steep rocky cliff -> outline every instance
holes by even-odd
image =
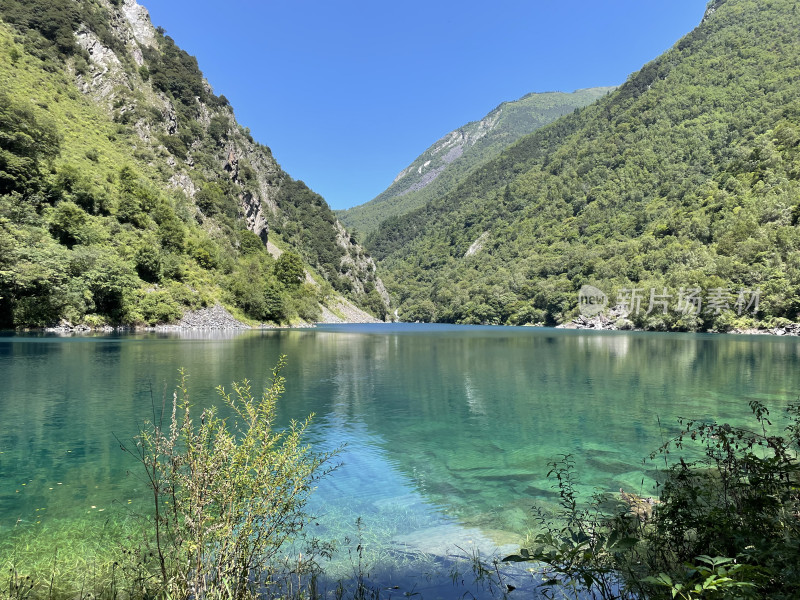
[[[80,321],[88,315],[100,321],[150,322],[168,320],[187,307],[219,300],[253,320],[311,320],[329,300],[340,294],[380,317],[386,314],[389,299],[376,273],[374,262],[341,226],[323,199],[280,169],[269,148],[255,141],[247,129],[238,124],[227,98],[215,95],[193,57],[182,51],[162,29],[153,27],[146,9],[133,0],[33,1],[0,1],[1,77],[6,111],[28,111],[35,122],[46,123],[60,142],[53,155],[38,160],[31,187],[17,178],[9,190],[29,201],[36,193],[41,201],[30,223],[60,239],[52,215],[70,211],[76,221],[93,226],[103,234],[90,240],[80,232],[61,233],[62,247],[47,248],[67,264],[74,260],[73,252],[113,250],[127,276],[122,297],[146,296],[151,292],[169,290],[167,302],[174,308],[159,315],[144,314],[135,301],[120,300],[112,310],[95,301],[58,304],[42,311],[20,310],[20,303],[31,302],[44,291],[20,284],[19,268],[25,256],[6,257],[5,294],[0,279],[0,325],[31,325],[66,316]],[[267,240],[303,260],[310,282],[297,288],[292,281],[282,281],[266,249]],[[0,216],[7,219],[6,239],[25,244],[21,223],[7,207]],[[76,185],[60,185],[69,171],[102,202],[81,203]],[[151,274],[137,257],[148,245],[159,268]],[[0,191],[6,206],[20,199]],[[14,147],[1,148],[17,161]],[[10,119],[6,137],[16,135]],[[262,248],[255,247],[249,233],[259,240]],[[80,287],[73,279],[63,284]],[[163,269],[165,262],[178,268]]]

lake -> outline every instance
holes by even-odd
[[[0,341],[0,537],[26,526],[32,531],[65,522],[109,520],[146,506],[146,490],[137,463],[121,449],[170,397],[181,366],[187,370],[193,402],[203,407],[219,401],[214,387],[247,378],[260,390],[281,355],[288,356],[286,392],[279,406],[279,425],[316,413],[309,439],[317,448],[330,449],[347,444],[339,458],[343,465],[321,484],[312,502],[318,534],[351,550],[333,570],[348,573],[354,539],[361,541],[374,578],[407,584],[408,571],[422,572],[416,561],[425,559],[446,570],[444,557],[479,547],[483,554],[517,547],[532,524],[532,506],[552,506],[556,499],[547,464],[565,453],[573,456],[580,491],[588,496],[593,490],[652,494],[656,464],[641,460],[677,431],[679,416],[740,422],[749,415],[748,400],[759,399],[777,416],[800,392],[800,341],[796,338],[753,336],[571,331],[550,329],[388,324],[384,325],[326,325],[311,329],[234,332],[149,333],[87,337],[6,334]],[[413,586],[447,596],[441,580],[449,575],[430,571]]]

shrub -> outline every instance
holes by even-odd
[[[374,316],[384,321],[388,315],[386,306],[378,291],[373,287],[368,293],[358,299],[361,307]]]
[[[85,249],[75,257],[80,264],[76,264],[73,268],[80,273],[80,284],[88,291],[91,298],[92,308],[95,312],[108,317],[113,322],[118,321],[126,309],[125,304],[125,299],[136,287],[138,280],[132,266],[111,249],[94,247],[90,249]]]
[[[181,137],[174,135],[158,135],[159,139],[162,143],[172,155],[182,160],[186,160],[188,153],[188,147]]]
[[[87,215],[79,206],[72,202],[67,201],[59,203],[49,215],[50,230],[56,239],[62,244],[70,248],[75,244],[81,241],[82,233],[88,219]]]
[[[160,249],[153,239],[145,238],[142,244],[135,250],[134,257],[137,273],[142,280],[152,283],[160,281],[162,274],[162,257]]]
[[[205,215],[210,216],[221,213],[236,217],[238,209],[235,199],[228,195],[225,191],[219,184],[212,182],[204,185],[195,195],[195,201],[198,207]]]
[[[182,316],[183,312],[180,307],[168,291],[164,290],[144,291],[139,297],[137,304],[137,311],[143,321],[149,325],[172,323]]]
[[[311,284],[305,284],[299,288],[292,299],[293,307],[299,318],[306,322],[311,323],[317,322],[321,319],[322,313],[321,309],[316,297],[316,290]]]
[[[182,224],[175,216],[162,221],[158,229],[158,234],[163,247],[179,252],[183,250],[185,238],[185,230]]]
[[[185,276],[185,270],[183,261],[180,255],[169,253],[165,253],[162,258],[162,268],[161,273],[163,278],[181,282]]]
[[[660,548],[645,563],[654,576],[662,572],[670,574],[680,570],[680,566],[701,556],[728,557],[750,567],[743,575],[758,588],[760,596],[772,598],[795,598],[800,594],[800,544],[800,498],[798,452],[800,448],[800,405],[788,406],[789,424],[786,435],[778,435],[769,419],[769,411],[759,402],[754,400],[749,403],[756,421],[753,428],[734,427],[726,423],[689,421],[683,423],[684,431],[675,439],[665,444],[652,458],[689,446],[699,445],[703,451],[701,457],[687,463],[683,458],[668,469],[658,509],[655,513],[652,525],[644,529],[641,538],[650,546]]]
[[[578,507],[569,459],[555,462],[550,474],[557,477],[562,509],[556,520],[543,520],[545,531],[534,538],[532,546],[505,560],[539,562],[546,577],[544,585],[569,589],[575,597],[624,598],[797,598],[800,594],[800,518],[800,463],[800,404],[788,406],[789,423],[783,436],[775,432],[766,407],[754,400],[749,403],[756,421],[753,428],[734,427],[726,423],[685,421],[683,432],[649,457],[653,460],[680,449],[697,458],[688,462],[683,456],[663,473],[664,482],[659,500],[655,504],[625,493],[613,512],[609,512],[607,499],[598,499],[588,508]]]
[[[273,321],[279,323],[285,320],[287,315],[287,311],[286,302],[282,293],[280,284],[272,280],[268,280],[265,286],[264,293],[264,316],[265,320]]]
[[[201,238],[199,239],[191,239],[189,242],[189,255],[202,267],[209,270],[218,267],[220,260],[220,252],[218,247],[210,238]]]
[[[229,123],[228,118],[224,115],[216,115],[211,118],[208,130],[209,136],[217,143],[226,138],[229,130]]]
[[[315,453],[302,441],[313,415],[302,422],[292,421],[288,429],[279,432],[275,427],[276,404],[284,389],[284,379],[280,374],[285,362],[282,356],[272,375],[271,383],[259,398],[254,396],[248,380],[233,384],[233,394],[219,386],[218,393],[233,416],[227,420],[219,417],[216,408],[205,409],[199,415],[191,404],[184,373],[173,397],[172,413],[166,428],[154,422],[140,435],[137,446],[138,458],[145,467],[153,500],[153,540],[164,591],[169,596],[202,598],[215,591],[231,599],[239,599],[254,593],[269,581],[270,569],[284,544],[300,532],[306,521],[305,505],[316,481],[333,469],[329,462],[335,453]]]
[[[265,245],[259,236],[249,230],[243,230],[239,232],[240,250],[243,255],[263,253],[265,249]]]
[[[36,116],[33,109],[29,104],[18,103],[4,92],[0,92],[0,195],[8,194],[14,191],[25,192],[36,191],[40,182],[40,162],[58,155],[60,148],[60,138],[55,126]]]

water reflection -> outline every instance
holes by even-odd
[[[280,354],[288,355],[287,392],[278,412],[280,424],[316,412],[312,441],[329,448],[348,442],[344,467],[325,483],[315,501],[329,524],[350,523],[360,514],[395,537],[457,524],[483,531],[498,544],[525,528],[533,501],[551,501],[553,493],[545,476],[549,461],[561,454],[574,454],[584,490],[624,488],[647,493],[653,472],[640,461],[673,429],[677,416],[745,418],[749,398],[768,402],[776,415],[800,390],[800,360],[797,339],[759,337],[556,331],[530,328],[463,328],[444,326],[363,325],[291,330],[185,332],[61,339],[46,336],[0,337],[0,453],[0,522],[29,517],[33,506],[55,515],[84,514],[88,505],[109,506],[141,495],[143,487],[135,466],[111,433],[127,441],[168,402],[181,366],[188,371],[193,401],[202,407],[218,400],[214,387],[248,377],[256,390],[265,386]]]

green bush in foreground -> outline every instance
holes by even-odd
[[[329,462],[335,453],[315,453],[302,441],[311,416],[302,422],[293,421],[285,432],[274,430],[276,402],[284,390],[284,379],[279,374],[285,363],[282,357],[273,374],[272,383],[260,397],[254,397],[248,380],[233,384],[233,394],[220,387],[217,391],[234,416],[229,419],[221,418],[213,407],[196,414],[190,404],[185,375],[173,396],[172,414],[167,424],[155,423],[138,438],[138,457],[146,469],[153,498],[153,540],[162,593],[174,598],[195,598],[216,597],[238,599],[261,593],[271,583],[281,547],[300,533],[307,518],[304,507],[316,481],[334,468]]]
[[[658,502],[627,495],[610,510],[607,498],[597,497],[588,509],[577,506],[570,457],[552,463],[551,475],[556,475],[562,509],[555,519],[543,519],[544,531],[531,540],[530,547],[506,559],[513,561],[534,561],[543,564],[544,586],[548,593],[557,588],[582,598],[725,598],[756,598],[787,599],[800,598],[800,404],[788,406],[789,423],[783,435],[775,432],[767,409],[757,401],[750,401],[756,425],[751,429],[712,422],[682,421],[683,432],[650,456],[652,460],[679,450],[696,459],[682,458],[666,469]]]

